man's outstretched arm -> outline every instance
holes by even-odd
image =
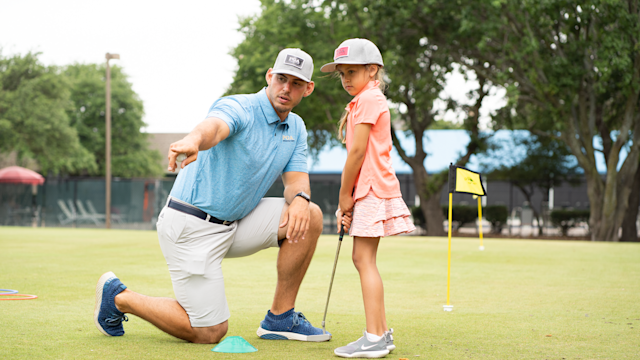
[[[207,150],[215,146],[229,136],[230,132],[229,126],[221,119],[213,117],[209,117],[196,126],[193,131],[182,139],[171,144],[168,154],[169,163],[168,170],[174,172],[176,168],[176,159],[179,154],[186,154],[186,159],[182,161],[181,168],[196,160],[199,151]]]

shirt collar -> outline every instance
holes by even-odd
[[[259,101],[260,107],[264,115],[265,119],[267,123],[272,124],[281,121],[277,113],[273,107],[266,93],[266,87],[257,93]],[[287,123],[288,117],[287,118],[281,123]]]
[[[345,110],[350,111],[353,106],[355,106],[355,104],[361,95],[367,91],[372,89],[374,88],[378,88],[381,82],[377,80],[373,80],[368,82],[365,86],[350,102],[347,106]]]

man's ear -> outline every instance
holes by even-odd
[[[307,87],[303,96],[306,97],[310,95],[314,91],[315,85],[313,81],[311,81],[307,83]]]
[[[270,85],[273,74],[272,73],[272,68],[269,68],[265,76],[266,81],[268,85]]]

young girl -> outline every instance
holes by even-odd
[[[344,215],[346,225],[351,220],[349,234],[354,237],[352,258],[360,276],[366,319],[366,330],[363,337],[345,346],[335,349],[335,354],[342,357],[364,357],[371,358],[384,357],[395,348],[391,334],[394,330],[388,330],[385,317],[383,284],[376,265],[376,256],[380,237],[410,232],[416,229],[409,219],[410,212],[402,199],[399,182],[392,167],[390,155],[392,147],[390,115],[385,96],[382,91],[384,87],[382,55],[374,43],[365,39],[351,39],[344,41],[334,52],[334,62],[324,65],[321,72],[338,72],[343,88],[354,98],[348,105],[340,123],[338,137],[346,144],[348,155],[343,172],[339,199],[338,224],[342,224]]]

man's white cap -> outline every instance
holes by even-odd
[[[384,66],[380,51],[374,43],[366,39],[355,38],[343,41],[334,52],[334,62],[323,65],[321,69],[322,72],[331,72],[335,71],[337,65],[342,64],[358,64],[362,65],[373,64]]]
[[[272,69],[272,73],[279,74],[286,74],[295,76],[307,82],[310,82],[313,74],[314,66],[313,61],[310,55],[300,49],[288,48],[280,51]]]

